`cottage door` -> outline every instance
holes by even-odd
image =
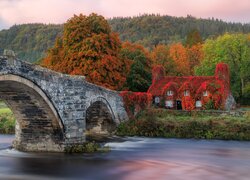
[[[176,103],[177,110],[182,110],[182,104],[181,100],[177,100]]]

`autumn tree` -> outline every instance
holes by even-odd
[[[188,59],[188,53],[186,48],[180,43],[178,43],[170,45],[169,54],[170,58],[172,58],[174,62],[176,69],[176,75],[180,76],[183,75],[190,75],[190,65]]]
[[[125,86],[124,88],[129,90],[132,91],[136,91],[143,92],[147,91],[149,87],[151,84],[151,66],[152,64],[149,53],[143,46],[137,44],[133,44],[128,42],[124,42],[126,43],[123,43],[122,48],[120,55],[125,61],[130,63],[131,64],[130,69],[127,75]]]
[[[158,45],[152,50],[151,55],[152,61],[154,66],[157,65],[161,65],[163,66],[165,70],[165,74],[170,76],[172,75],[176,75],[176,67],[173,60],[170,56],[169,50],[169,46],[163,45]]]
[[[186,47],[188,58],[189,65],[189,69],[190,75],[194,75],[195,74],[194,70],[195,72],[195,67],[199,66],[204,57],[203,46],[204,45],[199,43],[194,45],[193,45],[189,47]]]
[[[48,53],[47,57],[42,61],[42,65],[57,71],[74,75],[82,75],[86,76],[87,80],[93,83],[104,86],[111,89],[121,89],[126,80],[126,63],[123,59],[119,58],[119,54],[121,47],[121,43],[117,34],[112,32],[108,23],[103,17],[93,13],[88,16],[80,14],[79,16],[75,15],[65,23],[63,34],[57,41],[55,45]]]

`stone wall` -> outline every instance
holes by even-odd
[[[234,110],[230,111],[220,110],[195,110],[191,111],[179,110],[175,110],[163,109],[174,115],[188,115],[192,116],[199,115],[206,115],[210,116],[208,115],[217,116],[229,116],[238,117],[242,117],[246,115],[247,115],[248,112],[246,111],[240,111]]]

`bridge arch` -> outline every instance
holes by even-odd
[[[86,106],[86,110],[85,121],[87,134],[107,134],[112,133],[115,129],[117,125],[116,119],[114,113],[111,106],[107,100],[103,97],[99,97],[101,96],[93,98],[92,98],[87,102]]]
[[[11,74],[0,75],[0,99],[4,100],[11,109],[16,119],[16,134],[15,140],[13,144],[15,148],[25,151],[62,151],[62,146],[64,138],[64,127],[58,114],[53,104],[49,99],[43,90],[37,85],[33,82],[23,77],[17,75]]]

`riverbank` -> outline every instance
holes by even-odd
[[[241,113],[224,113],[214,112],[210,113],[202,111],[198,112],[193,111],[191,112],[172,111],[164,109],[156,109],[152,108],[144,111],[137,115],[136,119],[120,124],[117,129],[116,135],[121,136],[139,136],[154,137],[177,138],[185,138],[208,139],[235,140],[245,140],[250,141],[250,111],[241,116]],[[15,119],[13,114],[9,108],[0,105],[0,134],[15,134]]]
[[[199,112],[195,113],[196,112],[188,113],[184,114],[177,111],[170,111],[163,109],[153,109],[148,109],[142,112],[133,120],[120,124],[117,130],[116,134],[120,136],[136,136],[155,137],[178,138],[185,138],[208,139],[235,140],[250,140],[250,112],[246,113],[242,116],[238,117],[226,115],[211,115],[205,115]]]

